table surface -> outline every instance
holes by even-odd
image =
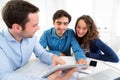
[[[94,59],[88,58],[87,59],[87,63],[90,64],[88,63],[92,60],[97,61],[97,66],[95,67],[91,66],[90,65],[86,71],[90,72],[90,74],[86,74],[77,72],[74,73],[72,77],[71,79],[71,80],[75,80],[76,79],[72,79],[74,77],[80,78],[77,80],[81,79],[79,80],[88,80],[86,79],[88,76],[89,80],[95,80],[93,79],[89,79],[96,74],[100,75],[97,73],[105,72],[105,71],[109,73],[109,71],[106,71],[110,69],[110,71],[113,70],[116,72],[115,77],[120,77],[118,76],[119,74],[120,76],[120,70],[118,70],[115,68],[105,63],[109,63],[111,62],[106,62]],[[44,72],[45,74],[48,69],[49,69],[50,65],[48,65],[40,61],[39,59],[35,58],[33,59],[31,59],[26,65],[21,68],[17,70],[17,72],[22,73],[29,75],[31,75],[35,76],[40,77],[44,75]],[[61,58],[67,62],[65,63],[69,65],[70,64],[75,64],[75,60],[74,57],[62,56]],[[117,64],[118,65],[119,64],[120,66],[120,63],[114,63],[114,65]],[[114,73],[113,71],[112,73]],[[117,72],[118,74],[117,76]],[[104,80],[103,78],[102,80]]]

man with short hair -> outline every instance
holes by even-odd
[[[58,64],[65,64],[65,62],[57,56],[47,52],[36,40],[36,38],[34,35],[34,34],[39,28],[38,24],[39,20],[39,16],[38,13],[39,9],[35,6],[31,4],[26,1],[20,0],[11,0],[7,2],[2,11],[2,17],[6,24],[8,28],[7,30],[1,30],[0,33],[0,80],[67,80],[76,70],[76,68],[73,68],[66,73],[66,74],[61,77],[60,78],[60,74],[63,72],[60,70],[59,70],[52,74],[46,78],[41,78],[25,74],[21,74],[16,72],[15,71],[25,65],[28,61],[33,51],[37,57],[43,62],[47,64],[53,64],[54,66]]]
[[[44,32],[39,41],[39,42],[44,48],[48,47],[49,49],[48,51],[53,53],[59,56],[63,56],[63,55],[67,56],[71,56],[71,47],[75,56],[76,62],[77,63],[79,64],[84,63],[82,64],[86,63],[86,57],[83,51],[80,47],[76,39],[75,40],[75,35],[73,30],[69,28],[68,27],[69,24],[71,20],[71,16],[64,10],[58,10],[54,13],[53,18],[53,25],[55,26],[45,31]]]

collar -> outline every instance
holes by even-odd
[[[51,32],[52,32],[52,37],[59,38],[60,39],[57,35],[55,31],[55,28],[53,28]],[[68,30],[66,30],[62,37],[61,38],[61,39],[67,37],[68,35]]]
[[[6,29],[2,31],[3,35],[7,40],[8,41],[16,41],[13,36],[9,33],[8,29]]]

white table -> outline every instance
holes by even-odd
[[[39,77],[43,76],[44,73],[48,70],[49,66],[41,62],[39,59],[35,58],[33,59],[31,59],[26,65],[21,68],[17,70],[17,72],[24,73],[30,75],[36,76]],[[87,70],[91,71],[91,73],[89,74],[77,73],[79,72],[74,73],[72,78],[71,79],[72,80],[76,80],[74,79],[73,78],[74,77],[80,78],[80,80],[93,80],[95,79],[90,79],[91,78],[92,78],[91,74],[92,75],[102,72],[107,71],[109,69],[114,69],[112,66],[112,68],[104,63],[104,61],[97,60],[89,58],[87,58],[88,65],[90,61],[90,60],[94,60],[97,61],[97,66],[95,67],[89,66]],[[66,64],[74,64],[75,62],[75,61],[74,57],[62,56],[64,57],[60,57],[66,61]],[[116,78],[118,75],[115,74]],[[86,79],[88,76],[89,79]],[[120,71],[117,72],[120,73]]]
[[[88,67],[87,71],[88,71],[92,72],[89,74],[79,73],[79,76],[77,71],[75,74],[76,77],[76,75],[80,78],[82,78],[87,76],[94,75],[94,74],[102,72],[108,69],[110,69],[110,67],[108,65],[104,64],[104,61],[94,59],[88,58],[87,59],[88,66],[91,60],[96,61],[97,61],[97,66],[96,67],[90,66]],[[64,56],[60,58],[64,59],[67,63],[68,64],[74,64],[75,62],[75,61],[74,57],[68,57]]]

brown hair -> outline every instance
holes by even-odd
[[[76,32],[76,28],[79,21],[80,20],[84,20],[87,25],[88,30],[86,35],[82,37],[78,37],[77,34],[77,32],[75,35],[76,38],[80,45],[84,45],[83,46],[84,49],[88,49],[89,47],[89,45],[90,41],[91,41],[98,38],[99,31],[98,33],[97,28],[92,18],[88,15],[84,15],[80,17],[79,17],[76,22],[75,27],[75,32]]]
[[[69,20],[69,24],[71,20],[71,17],[69,13],[68,13],[64,10],[59,10],[55,12],[53,16],[53,22],[55,22],[55,20],[64,16],[68,18]]]
[[[23,31],[25,28],[26,21],[27,23],[29,21],[28,16],[29,13],[35,13],[39,11],[39,9],[35,6],[31,4],[26,1],[20,0],[10,0],[12,1],[8,1],[6,5],[4,7],[2,11],[2,17],[6,24],[8,28],[12,28],[12,25],[15,23],[19,24],[20,26],[21,24]]]

